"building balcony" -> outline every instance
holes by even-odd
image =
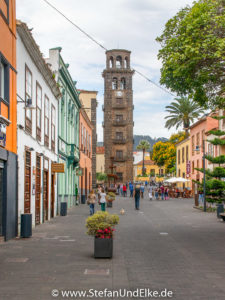
[[[119,157],[115,156],[114,159],[115,162],[125,162],[127,160],[127,156],[125,155],[121,156],[123,157]]]
[[[67,154],[69,163],[71,163],[78,162],[79,160],[79,148],[74,144],[67,144]]]
[[[105,127],[105,123],[103,121],[102,123],[102,127],[104,128]]]
[[[102,111],[105,111],[105,108],[103,104],[102,107]]]
[[[125,126],[129,123],[128,122],[127,120],[123,120],[115,119],[113,122],[113,126]]]
[[[126,144],[127,143],[127,139],[125,138],[115,138],[117,139],[113,139],[112,142],[115,144]]]
[[[128,106],[126,102],[124,103],[113,103],[112,106],[113,109],[126,109]]]

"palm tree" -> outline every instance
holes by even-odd
[[[143,160],[142,171],[142,175],[146,174],[145,173],[144,161],[145,153],[146,150],[150,149],[150,143],[146,140],[141,140],[138,145],[137,148],[137,150],[142,150],[143,152]]]
[[[199,107],[199,105],[188,98],[184,97],[180,97],[182,98],[175,98],[175,101],[173,102],[168,106],[166,106],[166,111],[170,114],[164,118],[169,120],[166,121],[165,127],[169,129],[172,127],[176,126],[176,129],[183,125],[183,129],[185,130],[186,134],[188,133],[188,129],[190,125],[194,120],[194,119],[199,117],[200,114],[204,112],[203,108]]]

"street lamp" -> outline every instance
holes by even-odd
[[[205,140],[202,140],[203,144],[202,143],[203,153],[203,158],[202,156],[203,160],[203,198],[204,208],[204,212],[206,212],[206,175],[205,160],[205,154],[206,156],[205,149]],[[200,146],[196,146],[195,152],[196,151],[200,151]]]

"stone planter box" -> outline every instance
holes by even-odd
[[[107,202],[107,207],[111,208],[112,207],[112,203],[114,202],[111,201],[109,202]]]
[[[221,218],[220,213],[224,213],[224,205],[222,204],[217,204],[217,218]]]
[[[94,245],[94,257],[97,258],[112,258],[113,252],[113,240],[112,238],[106,239],[96,238],[95,236]]]

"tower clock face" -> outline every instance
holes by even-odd
[[[122,97],[122,91],[117,91],[116,94],[117,97]]]

